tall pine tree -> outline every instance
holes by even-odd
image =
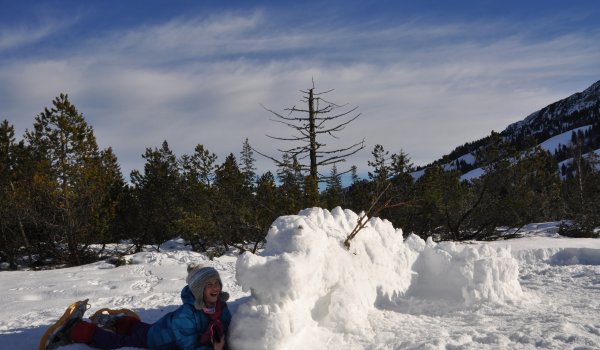
[[[136,241],[139,250],[143,244],[152,244],[160,248],[160,244],[171,238],[176,237],[179,233],[176,229],[176,221],[180,216],[180,189],[181,181],[178,163],[175,155],[170,148],[167,141],[163,141],[161,148],[147,148],[143,156],[146,161],[143,174],[136,170],[131,173],[131,179],[139,203],[138,234]]]
[[[25,137],[35,158],[36,166],[33,185],[41,196],[37,198],[44,202],[37,212],[37,221],[47,228],[46,236],[48,242],[58,248],[65,244],[67,248],[66,261],[72,264],[81,264],[94,255],[87,248],[106,232],[108,223],[112,220],[114,212],[106,209],[107,201],[111,202],[110,186],[105,186],[102,179],[106,174],[103,168],[102,157],[97,145],[92,127],[88,125],[83,116],[69,100],[67,95],[61,93],[53,102],[53,108],[47,108],[35,118],[33,130],[26,132]],[[108,182],[119,181],[111,178]],[[118,177],[118,173],[113,173],[112,176]]]

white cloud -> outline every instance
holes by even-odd
[[[107,40],[114,44],[115,51],[148,53],[156,53],[161,56],[177,56],[177,59],[191,55],[205,56],[225,50],[230,51],[246,32],[255,30],[262,16],[257,12],[249,16],[242,16],[226,15],[222,17],[212,17],[202,20],[197,19],[191,20],[173,20],[157,26],[136,28],[124,33],[116,33]]]
[[[0,62],[5,54],[12,55],[21,50],[33,47],[36,45],[44,45],[46,42],[58,39],[59,41],[65,39],[65,32],[69,30],[83,18],[78,11],[71,9],[67,11],[63,8],[58,8],[48,3],[44,3],[33,6],[25,6],[20,10],[13,11],[12,6],[4,6],[3,9],[8,14],[2,17],[6,19],[0,23],[0,60]],[[18,17],[24,15],[25,21],[17,22]]]
[[[22,27],[4,28],[0,33],[0,52],[21,47],[27,45],[35,43],[51,35],[64,28],[65,24],[52,23],[48,23],[35,27]]]
[[[202,19],[176,19],[154,26],[146,26],[109,34],[73,46],[61,57],[6,61],[0,66],[0,102],[8,119],[22,129],[32,124],[34,115],[50,104],[57,94],[65,91],[94,128],[100,145],[113,146],[126,175],[134,168],[143,168],[141,155],[146,147],[158,147],[165,138],[178,155],[192,152],[195,144],[202,143],[222,159],[230,152],[238,155],[246,136],[256,148],[274,155],[278,145],[264,134],[285,135],[290,131],[269,120],[270,116],[260,105],[279,111],[298,103],[301,89],[309,87],[313,77],[321,90],[336,89],[329,97],[335,102],[358,106],[362,116],[341,133],[342,143],[347,145],[366,137],[368,148],[348,161],[365,171],[372,147],[378,142],[393,153],[403,149],[419,164],[428,163],[463,143],[486,136],[492,129],[497,131],[554,101],[585,88],[600,77],[600,47],[594,45],[600,37],[597,32],[566,34],[535,42],[532,33],[520,32],[514,26],[506,33],[493,23],[444,24],[434,25],[416,21],[397,26],[381,28],[368,23],[360,27],[332,27],[325,24],[292,28],[278,27],[267,12],[254,12],[249,14],[229,14]],[[269,160],[259,159],[260,171],[273,168]]]

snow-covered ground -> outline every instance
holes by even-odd
[[[268,242],[261,254],[228,255],[210,261],[204,255],[189,251],[179,239],[167,243],[160,252],[149,251],[128,256],[130,264],[117,267],[104,262],[60,270],[0,272],[0,349],[35,349],[43,332],[74,301],[90,298],[90,314],[103,307],[134,309],[145,321],[152,322],[180,304],[179,293],[185,282],[185,267],[190,262],[210,264],[221,271],[225,290],[231,293],[230,306],[234,316],[229,341],[232,349],[533,349],[600,349],[600,239],[571,239],[557,236],[555,224],[534,224],[524,229],[525,238],[487,243],[435,243],[412,236],[407,239],[387,221],[372,219],[351,243],[350,250],[344,248],[343,241],[358,219],[355,213],[337,208],[330,212],[315,208],[275,220],[267,238]],[[71,344],[63,349],[90,349],[83,344]]]
[[[539,146],[544,150],[551,152],[551,154],[556,154],[559,147],[564,146],[568,146],[568,147],[572,146],[571,139],[573,133],[581,132],[585,132],[592,128],[592,125],[588,125],[577,128],[568,131],[554,136],[544,141]]]

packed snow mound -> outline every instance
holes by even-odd
[[[517,261],[512,255],[509,247],[493,247],[486,245],[470,245],[447,242],[436,244],[430,239],[425,243],[419,237],[411,235],[405,243],[421,253],[411,267],[417,274],[407,294],[411,296],[426,298],[461,300],[468,306],[484,302],[501,302],[517,300],[523,296],[518,279],[519,269]]]
[[[247,301],[240,305],[232,320],[231,333],[237,336],[230,340],[234,349],[293,349],[307,346],[307,336],[318,334],[317,330],[325,328],[335,333],[353,334],[362,337],[375,337],[375,332],[367,317],[369,311],[391,305],[406,297],[457,299],[466,305],[484,302],[503,302],[521,297],[522,293],[518,280],[518,264],[507,247],[469,246],[449,243],[439,244],[412,235],[404,242],[401,229],[395,229],[389,221],[373,217],[351,242],[350,250],[345,249],[343,242],[357,224],[359,217],[356,213],[337,207],[330,212],[319,208],[305,209],[297,215],[279,217],[273,224],[267,236],[265,249],[258,255],[245,253],[238,258],[236,265],[236,279],[245,291],[252,292]]]

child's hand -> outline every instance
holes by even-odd
[[[222,335],[219,341],[215,341],[213,344],[213,349],[216,350],[222,350],[224,347],[225,343],[225,339],[224,335]]]

